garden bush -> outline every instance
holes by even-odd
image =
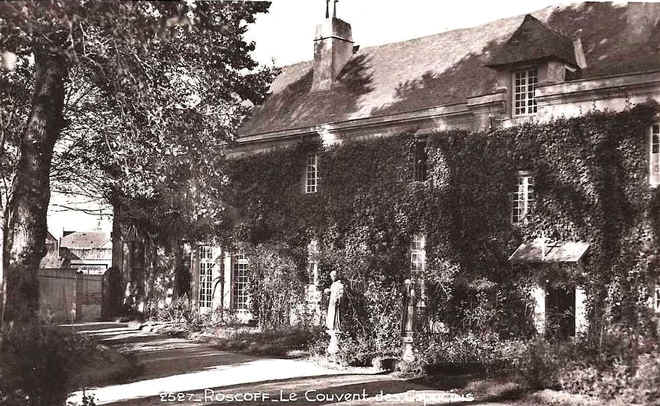
[[[88,337],[60,331],[53,327],[45,327],[37,325],[15,326],[2,334],[0,353],[0,404],[11,406],[49,406],[64,405],[67,393],[73,389],[71,380],[75,372],[90,358],[96,346]]]
[[[282,329],[261,331],[253,328],[249,329],[244,328],[233,331],[227,332],[221,337],[213,338],[213,343],[218,349],[225,350],[243,352],[252,354],[276,356],[285,356],[296,351],[307,351],[320,333],[320,329],[300,328],[286,328]]]
[[[242,325],[234,311],[219,308],[211,312],[200,312],[199,309],[191,305],[187,295],[184,295],[163,306],[152,309],[147,315],[147,320],[167,324],[171,328],[187,332],[209,331],[213,331],[219,328]]]
[[[453,374],[468,373],[479,373],[487,375],[510,373],[515,366],[521,353],[525,351],[527,344],[524,340],[508,339],[503,339],[494,333],[485,331],[478,334],[471,332],[456,336],[452,336],[448,334],[437,334],[420,337],[418,345],[419,350],[417,355],[421,369],[427,373],[436,373],[440,372]]]
[[[532,389],[541,389],[548,388],[565,390],[571,393],[587,395],[606,400],[615,400],[624,404],[656,404],[660,399],[660,347],[655,338],[635,337],[626,333],[626,329],[617,327],[605,332],[598,342],[585,340],[556,342],[540,339],[530,342],[525,351],[521,353],[516,365],[521,383]]]

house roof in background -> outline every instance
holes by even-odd
[[[60,245],[62,248],[75,249],[107,249],[112,248],[112,243],[110,234],[102,231],[87,231],[85,232],[74,232],[62,237]]]
[[[403,113],[441,105],[464,103],[468,97],[495,92],[496,72],[485,66],[500,48],[516,31],[524,20],[524,15],[497,20],[477,27],[454,30],[407,41],[360,49],[346,64],[332,90],[326,91],[310,92],[312,81],[312,60],[285,67],[270,87],[272,93],[263,105],[256,108],[251,119],[247,120],[239,131],[240,136],[244,136],[319,125],[327,123]],[[581,38],[587,65],[581,75],[585,78],[660,69],[660,3],[633,3],[623,4],[590,2],[556,7],[548,7],[532,14],[535,18],[566,38]],[[555,45],[543,52],[568,58],[564,42],[557,40]]]

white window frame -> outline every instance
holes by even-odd
[[[304,190],[306,194],[316,193],[318,190],[319,175],[318,154],[314,153],[308,155],[306,159],[305,174],[305,186]]]
[[[248,266],[248,262],[247,257],[243,254],[239,253],[232,258],[232,309],[238,311],[249,311],[250,300],[248,287],[249,283]]]
[[[660,122],[656,122],[651,125],[649,129],[649,185],[654,188],[660,185]]]
[[[516,189],[512,194],[511,211],[511,223],[515,225],[522,223],[531,211],[534,200],[534,192],[535,180],[533,174],[528,171],[520,171],[517,176]]]
[[[213,256],[213,246],[199,246],[199,284],[198,295],[199,307],[208,308],[212,307],[213,297],[213,271],[215,263]]]
[[[414,234],[412,237],[410,247],[410,256],[411,276],[414,277],[422,275],[426,268],[426,239],[425,235],[421,234]]]
[[[535,67],[514,71],[512,74],[512,117],[519,117],[528,116],[536,114],[538,109],[535,95],[535,91],[538,81],[538,69]]]

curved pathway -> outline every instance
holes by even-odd
[[[97,405],[246,405],[381,405],[440,405],[485,404],[452,392],[433,389],[385,374],[380,374],[368,369],[342,371],[323,367],[307,360],[260,357],[217,350],[213,346],[156,333],[145,332],[121,323],[95,323],[76,326],[78,330],[96,337],[104,344],[135,358],[141,368],[139,376],[112,385],[87,389],[87,394],[92,394]],[[72,405],[80,405],[82,392],[73,392],[69,400]]]

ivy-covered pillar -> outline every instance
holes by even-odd
[[[576,286],[575,291],[575,332],[576,336],[586,334],[588,331],[588,324],[586,304],[586,293],[584,288],[580,286]]]
[[[544,281],[536,281],[532,287],[531,294],[533,301],[534,310],[533,317],[534,324],[537,334],[544,335],[546,331],[546,287]]]
[[[230,251],[226,250],[224,254],[224,259],[223,263],[224,271],[224,282],[222,288],[223,292],[223,296],[222,300],[223,304],[223,308],[226,310],[231,310],[231,298],[232,276],[232,259]]]

